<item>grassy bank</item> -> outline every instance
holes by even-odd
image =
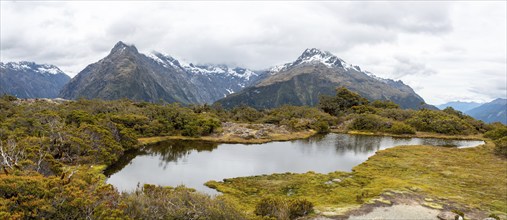
[[[314,204],[317,212],[330,215],[341,215],[352,209],[357,208],[366,203],[391,203],[379,196],[398,192],[409,193],[426,198],[424,205],[447,209],[457,209],[466,213],[481,210],[486,216],[491,213],[505,217],[507,210],[507,160],[493,154],[493,144],[489,142],[485,145],[474,148],[462,149],[425,146],[397,147],[380,151],[365,162],[354,168],[352,173],[336,172],[325,174],[310,172],[302,174],[294,174],[288,173],[228,179],[223,182],[209,181],[207,185],[220,191],[227,200],[240,204],[243,209],[251,213],[262,198],[269,197],[289,197],[306,199]]]
[[[180,136],[165,136],[140,138],[138,138],[139,143],[143,145],[156,143],[167,140],[198,140],[214,142],[221,143],[235,143],[254,144],[265,143],[275,141],[285,141],[299,139],[303,139],[308,138],[316,134],[316,131],[310,130],[306,131],[294,132],[286,134],[272,134],[268,137],[258,138],[242,138],[237,136],[231,135],[209,136],[196,137]]]

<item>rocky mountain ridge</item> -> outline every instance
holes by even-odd
[[[32,62],[22,61],[20,62],[8,62],[6,63],[0,62],[0,94],[9,94],[21,98],[56,98],[61,89],[71,78],[67,75],[56,66],[47,64],[39,64]]]
[[[96,63],[90,65],[78,74],[61,92],[61,97],[70,99],[74,99],[79,97],[111,99],[130,98],[136,100],[155,102],[161,101],[170,102],[179,102],[185,104],[212,103],[217,100],[248,86],[262,77],[263,72],[256,72],[243,68],[231,68],[224,65],[197,65],[184,63],[170,56],[157,52],[146,55],[138,52],[135,46],[126,44],[120,41],[115,46],[109,55]]]
[[[320,95],[333,95],[337,87],[344,86],[371,100],[390,100],[405,108],[433,107],[425,104],[424,100],[403,82],[380,78],[369,72],[363,71],[360,67],[349,64],[331,53],[314,48],[307,49],[294,61],[265,70],[257,71],[239,67],[229,67],[225,65],[188,63],[163,53],[155,52],[146,54],[140,53],[134,45],[129,45],[120,41],[111,50],[110,54],[95,63],[89,65],[79,73],[64,86],[58,96],[67,99],[76,99],[81,97],[90,99],[97,98],[108,100],[126,98],[142,101],[157,102],[179,102],[183,104],[194,104],[213,103],[217,101],[226,107],[231,107],[242,104],[250,105],[259,108],[271,108],[286,104],[295,105],[316,105]],[[60,74],[58,67],[47,66],[38,71],[42,74]],[[20,65],[10,65],[15,69],[22,70],[26,66]]]
[[[305,105],[316,106],[320,95],[334,95],[337,87],[343,86],[371,100],[390,100],[398,104],[403,108],[410,108],[414,109],[423,108],[437,109],[435,107],[425,104],[424,100],[418,95],[408,86],[401,81],[380,78],[367,71],[362,71],[360,67],[349,64],[331,53],[314,48],[310,49],[306,49],[295,61],[271,68],[269,71],[270,75],[253,86],[242,91],[236,94],[231,95],[217,102],[228,108],[240,105],[248,105],[259,109],[266,108],[272,108],[286,104],[291,105]]]

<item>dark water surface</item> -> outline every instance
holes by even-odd
[[[428,138],[398,138],[382,136],[374,136],[339,134],[333,134],[319,135],[307,139],[281,142],[273,142],[262,144],[221,144],[199,141],[166,141],[147,147],[139,151],[127,153],[122,160],[107,170],[106,175],[110,176],[107,182],[117,187],[120,191],[133,190],[137,185],[146,183],[171,186],[183,185],[212,194],[217,192],[203,185],[206,181],[213,180],[221,181],[226,178],[288,172],[303,173],[310,171],[325,173],[336,171],[349,171],[372,156],[376,151],[401,145],[430,145],[446,147],[472,147],[483,144],[483,141],[465,140],[451,140]]]

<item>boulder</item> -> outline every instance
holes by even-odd
[[[438,219],[443,220],[456,220],[456,218],[457,216],[462,217],[460,216],[455,213],[448,211],[443,211],[445,212],[440,212],[437,216]]]
[[[336,183],[342,182],[342,180],[338,178],[334,179],[331,180],[334,182],[338,182]]]

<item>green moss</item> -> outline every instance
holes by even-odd
[[[474,208],[503,215],[507,209],[507,161],[493,154],[494,145],[489,142],[481,147],[463,149],[443,148],[425,146],[397,147],[379,151],[367,161],[355,167],[352,173],[336,172],[325,174],[310,172],[302,174],[278,174],[228,179],[224,182],[208,182],[207,185],[214,188],[223,193],[223,197],[241,204],[243,209],[248,212],[252,212],[253,208],[260,198],[271,196],[288,197],[287,190],[292,189],[291,198],[303,198],[315,204],[316,213],[333,213],[345,207],[358,206],[365,203],[374,201],[383,202],[383,199],[378,199],[380,195],[395,196],[399,193],[416,194],[424,195],[427,199],[422,204],[432,208],[441,209],[445,204],[440,201],[446,201],[463,207]],[[325,184],[333,179],[343,180],[332,184]],[[428,198],[438,198],[438,202],[434,200]],[[486,198],[497,198],[492,200]]]
[[[441,209],[439,210],[443,209],[443,205],[438,203],[430,202],[423,202],[422,205],[430,208],[437,209]]]

